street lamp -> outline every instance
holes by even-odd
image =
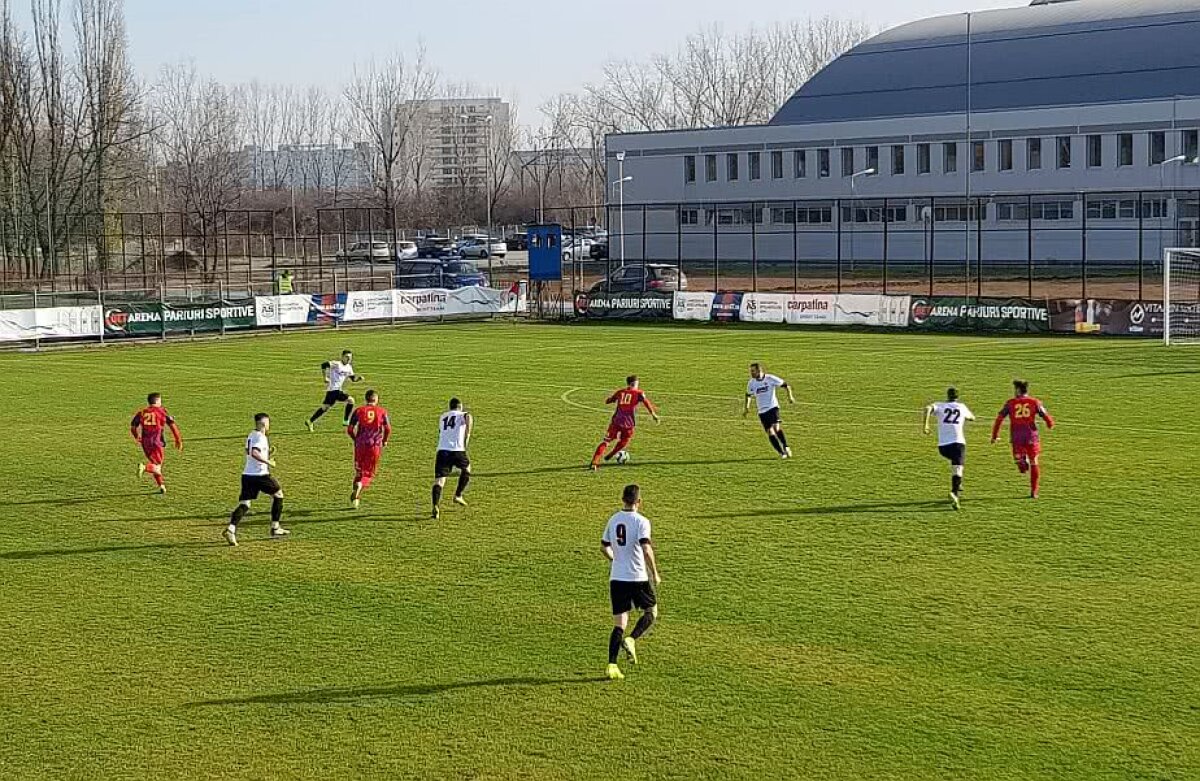
[[[856,227],[857,220],[855,219],[857,207],[856,200],[856,185],[858,177],[874,175],[876,171],[875,167],[870,167],[854,173],[850,176],[850,181],[852,192],[851,220],[850,243],[850,269],[853,273],[855,258],[854,247]]]
[[[623,176],[616,181],[610,183],[610,187],[616,187],[618,192],[619,224],[619,243],[621,266],[625,265],[625,236],[624,213],[624,184],[633,180],[633,176]],[[623,163],[624,155],[625,154],[621,153],[617,155],[619,163]]]
[[[1162,210],[1159,217],[1159,228],[1158,232],[1159,240],[1158,262],[1162,262],[1162,257],[1165,244],[1164,233],[1166,219],[1167,221],[1168,200],[1165,196],[1165,170],[1168,165],[1187,163],[1188,159],[1186,155],[1180,154],[1163,161],[1159,164],[1160,177],[1160,191],[1163,195],[1162,204]]]

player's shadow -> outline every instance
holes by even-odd
[[[213,542],[184,542],[102,546],[83,548],[63,548],[36,550],[10,551],[0,553],[0,560],[31,560],[43,558],[123,552],[155,550],[166,550],[225,546],[224,542],[217,541]]]
[[[883,514],[892,513],[950,511],[949,502],[942,500],[920,500],[919,501],[864,503],[827,506],[807,506],[780,508],[763,508],[755,511],[745,512],[712,514],[700,516],[709,519],[730,519],[778,516],[834,515],[843,514]],[[978,503],[982,501],[974,498],[973,502]]]
[[[634,461],[626,465],[618,465],[608,461],[601,465],[601,471],[608,469],[637,469],[649,467],[671,467],[680,466],[736,464],[762,462],[779,460],[778,457],[757,457],[753,458],[727,459],[643,460]],[[537,474],[576,472],[584,473],[588,471],[588,465],[576,463],[565,466],[536,467],[528,469],[496,472],[473,472],[472,476],[478,478],[488,478]]]
[[[593,684],[608,681],[603,677],[553,678],[548,677],[510,677],[436,684],[401,684],[367,687],[329,687],[244,697],[216,699],[189,703],[190,707],[247,705],[262,704],[273,705],[346,703],[372,699],[399,699],[425,697],[460,690],[484,688],[520,688]]]
[[[0,507],[10,507],[41,505],[70,506],[103,501],[113,499],[125,498],[144,495],[148,496],[153,495],[146,491],[129,492],[106,494],[95,494],[84,497],[52,497],[13,501],[0,501]]]
[[[1116,375],[1115,379],[1156,377],[1186,375],[1200,374],[1200,369],[1192,369],[1188,370],[1163,371],[1155,372],[1145,372]]]

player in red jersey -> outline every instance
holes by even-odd
[[[660,422],[657,411],[646,395],[639,387],[639,379],[635,374],[627,377],[627,386],[615,392],[606,400],[606,404],[617,404],[617,409],[613,416],[605,436],[593,455],[590,466],[591,470],[597,470],[602,459],[607,461],[625,450],[635,433],[636,421],[635,413],[639,405],[645,406],[655,421]],[[616,440],[614,447],[605,455],[606,445]]]
[[[167,493],[162,473],[165,451],[165,430],[170,429],[176,450],[182,451],[183,445],[180,431],[174,419],[162,405],[161,393],[152,393],[147,396],[148,406],[136,413],[130,422],[130,431],[132,436],[142,447],[147,463],[138,463],[138,476],[147,473],[151,474],[162,494]]]
[[[1038,498],[1040,475],[1039,457],[1041,448],[1037,419],[1042,418],[1051,430],[1056,423],[1041,402],[1028,394],[1028,381],[1014,379],[1015,396],[1004,404],[993,425],[991,441],[994,445],[998,441],[1000,429],[1006,417],[1010,419],[1010,433],[1013,455],[1019,472],[1030,474],[1031,498]]]
[[[378,393],[370,389],[365,396],[366,404],[355,409],[346,430],[355,443],[355,475],[350,503],[356,510],[359,506],[362,491],[370,485],[376,473],[383,449],[392,435],[388,410],[378,404]]]

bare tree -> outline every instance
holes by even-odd
[[[192,63],[165,68],[156,91],[157,101],[156,109],[159,141],[169,192],[179,210],[194,215],[195,227],[202,242],[206,271],[215,272],[216,252],[208,252],[219,215],[236,204],[240,188],[241,165],[236,150],[239,134],[238,115],[230,91],[213,80],[200,77]]]
[[[411,62],[398,53],[382,63],[372,62],[356,71],[345,91],[347,104],[356,121],[356,127],[363,136],[364,163],[370,174],[381,205],[395,217],[407,171],[405,156],[412,148],[411,139],[418,117],[434,94],[438,76],[428,65],[423,47]]]

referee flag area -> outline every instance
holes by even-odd
[[[591,322],[569,326],[506,321],[260,334],[251,339],[126,343],[113,349],[0,352],[0,476],[0,708],[5,713],[0,778],[137,779],[331,778],[652,779],[1189,779],[1200,775],[1195,707],[1200,698],[1195,490],[1200,373],[1191,350],[1164,350],[1158,340],[926,334],[913,318],[1042,318],[1041,311],[959,311],[850,298],[780,308],[779,322],[858,316],[877,319],[875,331]],[[638,483],[660,573],[657,617],[620,682],[603,677],[612,611],[601,536],[628,483]],[[318,366],[352,349],[359,405],[370,388],[389,411],[392,435],[358,510],[347,503],[356,462],[337,407],[310,432],[304,423],[325,390]],[[287,539],[268,539],[270,501],[251,506],[237,548],[220,539],[238,495],[246,439],[258,412],[269,414],[271,472],[285,491]],[[1054,430],[1041,429],[1041,496],[1033,501],[1005,440],[989,445],[990,426],[1020,377],[1055,416]],[[441,417],[453,396],[471,416],[469,507],[444,501],[439,520],[428,517]],[[129,436],[129,420],[156,391],[183,433],[185,450],[165,452],[166,495],[136,474],[142,450]],[[948,503],[949,467],[921,426],[926,405],[944,401],[951,385],[969,408],[961,512]],[[586,467],[614,412],[604,400],[634,374],[662,417],[640,412],[627,463]],[[791,459],[777,456],[755,414],[743,416],[750,363],[788,382],[777,394]],[[713,320],[721,302],[673,301],[664,318]],[[738,300],[739,319],[773,320],[777,300]],[[267,317],[263,309],[215,313],[217,317]],[[599,311],[630,304],[596,299]]]

